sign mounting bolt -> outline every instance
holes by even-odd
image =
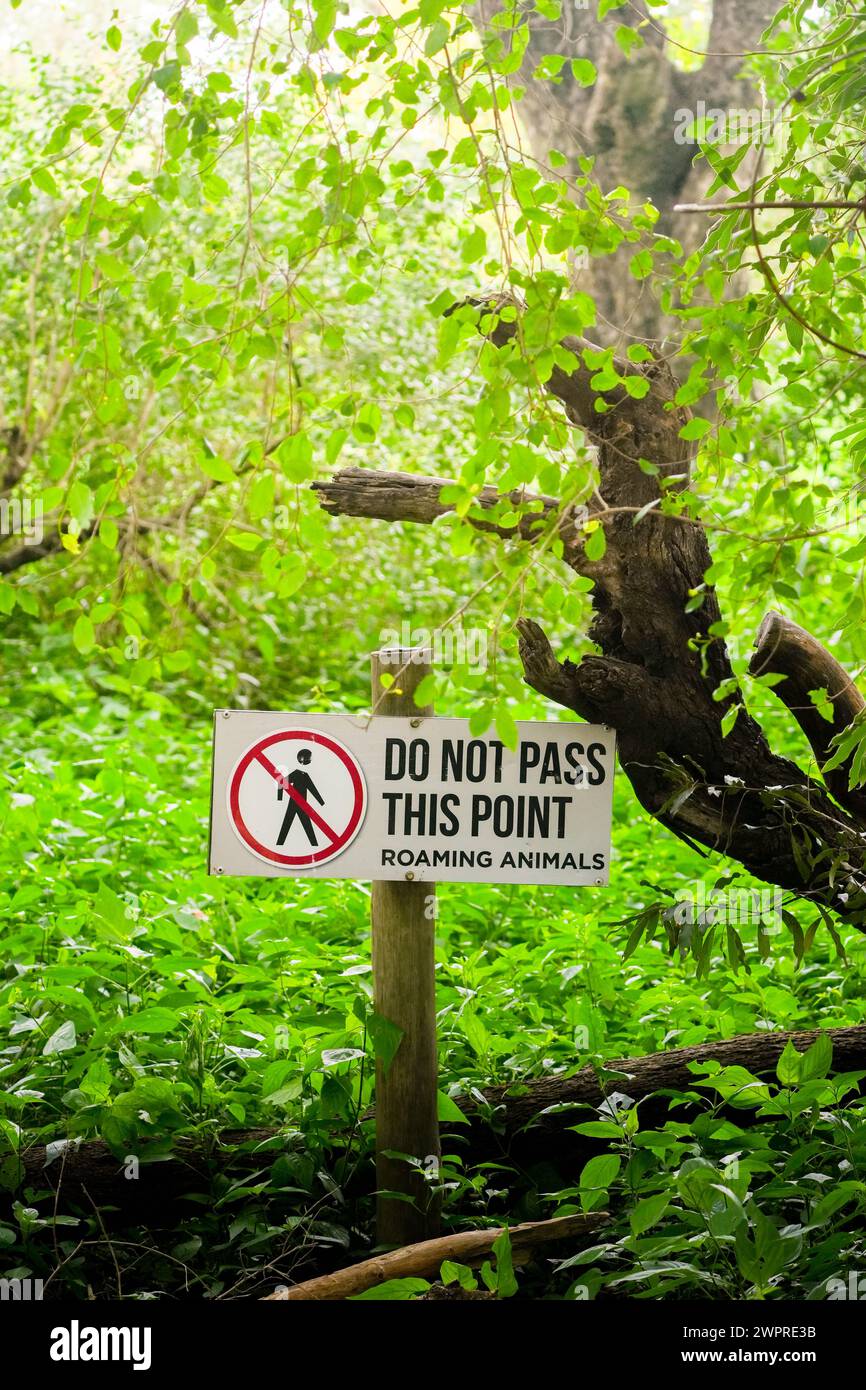
[[[415,874],[411,871],[407,871],[404,877],[408,880],[414,880]]]

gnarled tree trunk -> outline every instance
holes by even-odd
[[[722,617],[716,593],[703,580],[711,562],[706,533],[694,516],[661,511],[660,478],[672,488],[688,474],[691,446],[678,437],[689,413],[674,404],[675,382],[660,360],[637,367],[620,360],[615,367],[620,377],[642,375],[650,390],[638,399],[621,388],[603,395],[605,410],[597,413],[585,340],[565,339],[563,345],[579,363],[572,373],[557,368],[546,385],[598,450],[600,485],[588,510],[605,529],[606,549],[602,559],[588,559],[581,529],[565,509],[560,514],[547,498],[528,503],[536,522],[510,530],[528,543],[551,526],[560,528],[566,562],[593,582],[594,620],[589,634],[603,654],[560,664],[536,622],[519,623],[525,679],[533,688],[590,721],[609,723],[617,730],[619,759],[642,805],[660,822],[691,843],[731,857],[760,879],[800,895],[866,929],[865,830],[862,793],[848,794],[845,769],[826,787],[774,752],[734,686],[732,665],[718,627]],[[428,522],[447,508],[437,501],[444,481],[347,469],[315,487],[330,513]],[[803,708],[802,691],[816,688],[832,661],[816,641],[777,643],[767,657],[766,627],[760,644],[770,668],[783,671],[793,697],[782,696],[808,735],[816,736],[811,706]],[[505,299],[480,306],[479,327],[504,354],[519,355],[520,307]],[[862,703],[844,672],[833,662],[828,694],[843,728]],[[500,530],[486,517],[494,498],[485,494],[470,517],[483,529]],[[655,475],[638,466],[641,458],[655,464]],[[722,719],[737,704],[732,728]]]

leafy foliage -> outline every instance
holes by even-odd
[[[25,45],[0,89],[6,235],[0,248],[0,386],[5,404],[0,495],[42,515],[46,555],[21,554],[32,538],[2,522],[3,769],[0,1181],[10,1200],[0,1228],[5,1273],[34,1272],[74,1295],[244,1297],[370,1249],[372,1206],[353,1181],[369,1165],[373,1062],[395,1044],[371,1007],[367,885],[303,880],[218,882],[205,876],[210,707],[367,708],[369,650],[401,623],[441,633],[473,627],[488,643],[485,669],[461,659],[436,673],[436,711],[471,716],[476,731],[550,713],[520,680],[512,624],[523,613],[542,618],[565,656],[586,653],[587,584],[565,569],[554,515],[538,545],[493,541],[470,526],[484,484],[583,503],[598,483],[593,452],[543,387],[575,361],[561,339],[593,331],[592,268],[625,246],[635,284],[647,282],[686,332],[678,401],[694,413],[682,436],[700,447],[687,489],[659,484],[659,507],[677,517],[693,506],[707,518],[727,637],[748,700],[783,752],[806,764],[811,755],[763,682],[744,675],[752,636],[768,601],[834,639],[838,658],[854,672],[866,661],[860,498],[863,466],[863,18],[847,3],[786,3],[753,64],[780,116],[759,163],[703,133],[697,153],[717,174],[711,198],[805,205],[714,214],[694,255],[656,231],[658,209],[595,183],[592,155],[535,162],[523,153],[518,73],[533,7],[506,3],[485,30],[439,0],[397,10],[186,0],[144,25],[133,6],[91,40],[98,61],[69,65]],[[521,1274],[518,1296],[816,1297],[863,1258],[863,1108],[852,1076],[832,1076],[826,1047],[783,1057],[776,1083],[711,1067],[695,1077],[698,1116],[643,1129],[638,1106],[581,1120],[577,1130],[605,1147],[572,1174],[463,1162],[456,1099],[490,1083],[569,1074],[582,1064],[756,1030],[863,1023],[864,951],[825,915],[786,901],[779,933],[674,916],[679,889],[754,886],[650,825],[624,784],[616,789],[614,886],[608,896],[488,885],[442,892],[437,938],[441,1114],[451,1136],[441,1178],[446,1224],[488,1224],[610,1208],[605,1241],[564,1259],[551,1279]],[[41,1143],[56,1166],[71,1142],[101,1138],[119,1155],[155,1162],[181,1145],[262,1126],[276,1135],[239,1141],[232,1164],[193,1181],[186,1210],[110,1234],[103,1214],[22,1182],[21,1155]],[[326,518],[307,485],[347,462],[450,477],[454,514],[411,534]],[[527,306],[518,339],[503,352],[478,337],[480,287],[518,293]],[[515,1294],[506,1241],[485,1274],[444,1268],[443,1282]],[[643,389],[602,348],[589,356],[595,392]],[[599,77],[588,58],[565,68],[552,53],[532,81],[592,85]],[[647,27],[621,6],[623,58],[637,58]],[[857,722],[838,743],[859,781],[865,724]],[[674,40],[695,46],[690,19],[653,4]],[[524,504],[509,499],[491,519],[512,526]],[[601,559],[605,531],[589,523],[587,553]],[[555,22],[558,0],[537,0],[536,12]]]

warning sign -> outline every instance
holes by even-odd
[[[273,713],[225,710],[215,714],[210,872],[267,876],[284,874],[399,880],[582,884],[606,884],[609,870],[614,752],[614,732],[603,726],[568,723],[519,723],[517,748],[511,749],[494,736],[473,737],[466,720]]]
[[[239,759],[227,786],[228,812],[232,828],[252,853],[264,861],[289,867],[323,864],[335,858],[351,843],[361,826],[366,806],[366,788],[361,765],[342,743],[312,728],[288,728],[255,742]]]

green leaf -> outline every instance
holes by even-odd
[[[624,378],[624,384],[627,394],[634,399],[642,399],[650,392],[650,382],[646,377],[634,375],[630,375]]]
[[[440,1281],[447,1286],[456,1282],[463,1290],[474,1291],[478,1289],[478,1282],[471,1268],[463,1264],[445,1259],[440,1268]]]
[[[438,1120],[442,1123],[456,1123],[469,1124],[469,1119],[459,1108],[455,1102],[445,1093],[437,1090],[437,1112]]]
[[[100,524],[99,533],[99,539],[106,549],[110,550],[114,550],[117,546],[119,535],[118,527],[115,521],[110,518],[103,518]]]
[[[258,549],[263,544],[263,538],[257,534],[251,532],[229,531],[226,535],[227,542],[242,551],[249,553]]]
[[[800,1066],[800,1078],[802,1082],[818,1079],[824,1079],[828,1074],[831,1068],[833,1055],[833,1042],[829,1033],[821,1032],[815,1041],[801,1057]]]
[[[821,295],[827,295],[832,291],[835,281],[834,270],[832,262],[826,259],[819,260],[809,274],[809,282],[812,289]]]
[[[505,746],[512,750],[517,749],[518,739],[518,729],[511,712],[504,706],[498,704],[495,716],[495,726],[498,737]]]
[[[126,902],[121,898],[103,881],[99,885],[92,902],[92,911],[98,922],[99,934],[115,941],[124,943],[129,940],[132,923]]]
[[[300,433],[291,435],[281,442],[275,455],[285,475],[294,483],[301,483],[312,477],[314,472],[312,445],[307,435]]]
[[[323,47],[334,28],[337,12],[337,5],[336,0],[314,0],[313,7],[315,11],[315,17],[312,26],[317,48]]]
[[[700,417],[693,417],[679,430],[679,437],[686,441],[699,440],[705,437],[713,428],[711,421]]]
[[[236,475],[229,463],[219,457],[206,455],[199,458],[199,466],[206,475],[213,480],[220,483],[227,483],[235,481]]]
[[[349,1296],[349,1301],[405,1301],[413,1299],[429,1291],[431,1285],[426,1279],[410,1277],[389,1280],[359,1294]]]
[[[776,1073],[779,1081],[785,1087],[797,1086],[801,1078],[801,1055],[788,1039],[777,1063]]]
[[[618,1175],[621,1165],[621,1159],[614,1155],[597,1155],[589,1160],[582,1169],[579,1180],[579,1186],[582,1209],[586,1212],[602,1207],[607,1197],[607,1190]]]
[[[163,1007],[155,1006],[131,1014],[127,1017],[119,1019],[113,1024],[111,1031],[115,1034],[145,1034],[160,1035],[172,1032],[179,1027],[180,1019],[174,1011]]]
[[[75,481],[70,488],[67,497],[67,507],[70,514],[78,524],[80,530],[85,529],[90,523],[94,516],[95,506],[92,490],[88,485],[81,481]]]
[[[591,561],[597,561],[602,559],[606,552],[607,545],[605,527],[600,523],[596,523],[588,533],[584,545],[584,552],[587,559]]]
[[[172,60],[155,71],[152,79],[154,84],[163,92],[168,92],[171,87],[178,83],[181,77],[181,63],[177,60]]]
[[[202,1238],[197,1235],[193,1235],[178,1243],[173,1247],[171,1252],[174,1257],[182,1262],[192,1260],[200,1252],[202,1245]]]
[[[470,1009],[463,1009],[459,1018],[459,1024],[460,1028],[476,1055],[483,1058],[487,1053],[489,1046],[489,1034],[480,1017]]]
[[[372,1042],[376,1059],[381,1062],[386,1075],[403,1039],[404,1031],[397,1025],[372,1010],[367,1015],[366,1023],[368,1035]]]
[[[439,19],[432,25],[424,43],[424,51],[427,57],[433,57],[444,48],[450,36],[450,26],[443,20]]]
[[[76,1033],[75,1024],[70,1020],[66,1020],[50,1035],[43,1048],[43,1055],[50,1056],[73,1049],[76,1044]]]
[[[492,1251],[496,1261],[496,1292],[499,1298],[509,1298],[518,1292],[518,1285],[514,1275],[511,1242],[507,1226],[493,1244]]]
[[[31,178],[34,185],[43,192],[54,198],[58,198],[60,193],[55,180],[49,170],[43,167],[34,169],[31,174]]]
[[[720,1194],[716,1193],[715,1189],[721,1182],[721,1175],[714,1165],[704,1158],[690,1158],[685,1161],[680,1168],[676,1178],[677,1192],[687,1207],[708,1215]]]
[[[615,32],[615,40],[622,51],[628,57],[633,50],[642,48],[644,44],[643,37],[634,29],[626,25],[619,25]]]
[[[810,701],[823,719],[832,724],[835,719],[835,709],[832,701],[829,697],[828,692],[825,688],[811,690],[808,692]]]
[[[133,273],[130,267],[118,257],[112,253],[106,252],[97,252],[95,259],[97,265],[106,279],[116,283],[132,279]]]
[[[81,614],[77,619],[73,629],[73,642],[76,649],[83,655],[88,655],[93,649],[95,645],[95,633],[93,624],[87,615]]]
[[[185,45],[200,32],[198,18],[189,8],[185,8],[179,14],[174,27],[174,33],[177,44]]]
[[[660,1220],[669,1205],[670,1199],[670,1193],[661,1193],[641,1200],[637,1204],[629,1215],[629,1219],[633,1234],[637,1237],[642,1235]]]
[[[629,270],[633,277],[639,280],[645,278],[652,272],[654,263],[652,253],[646,249],[640,251],[632,257],[629,263]]]
[[[571,60],[570,65],[573,77],[580,85],[586,87],[594,84],[597,78],[597,71],[595,65],[587,58],[576,58]]]
[[[252,521],[258,521],[267,516],[273,516],[275,496],[275,482],[273,473],[265,473],[257,479],[250,491],[247,501],[247,509]]]
[[[106,1102],[110,1096],[113,1080],[111,1070],[105,1058],[99,1058],[92,1062],[78,1084],[79,1088],[91,1103],[101,1104]]]
[[[815,1205],[809,1215],[809,1225],[821,1225],[832,1219],[835,1214],[845,1206],[866,1195],[866,1184],[860,1181],[851,1180],[840,1183],[822,1197]]]

